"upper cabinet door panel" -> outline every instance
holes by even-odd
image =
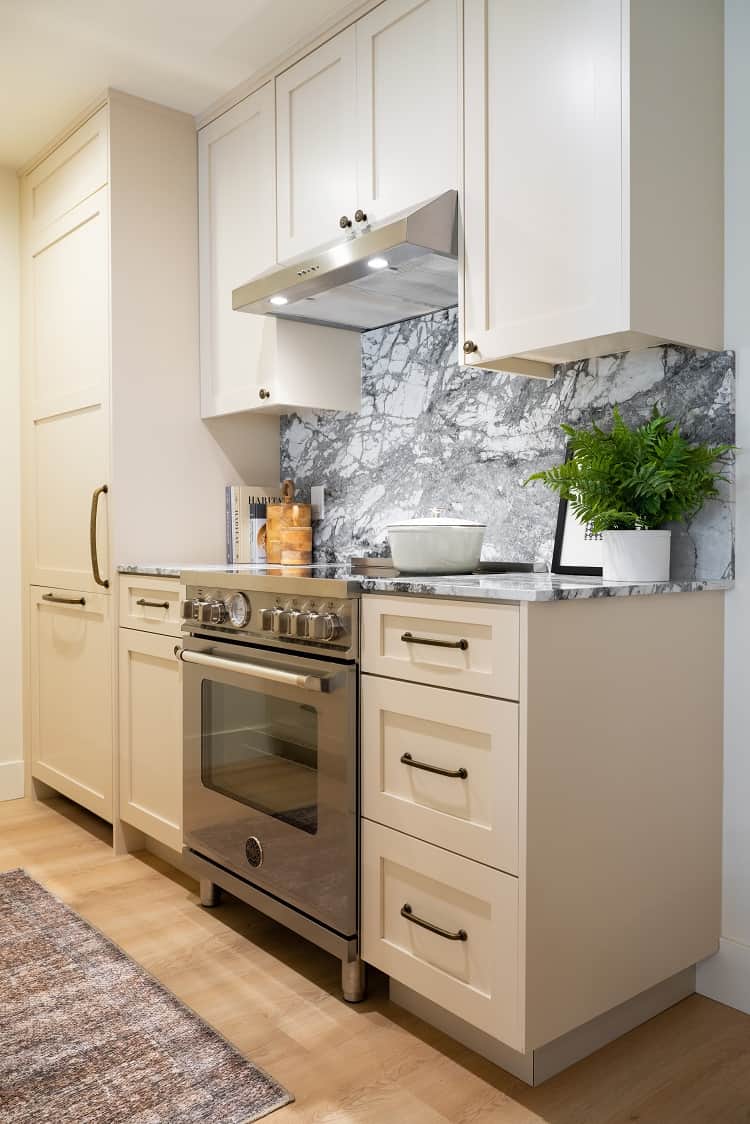
[[[33,249],[41,231],[61,218],[108,183],[108,110],[104,106],[27,176],[29,196],[28,219],[30,225]]]
[[[266,318],[232,311],[232,290],[275,264],[275,140],[273,83],[269,83],[199,133],[199,193],[202,414],[206,417],[235,412],[255,405],[264,338],[274,327]]]
[[[463,219],[465,234],[464,336],[477,344],[476,360],[514,355],[618,330],[624,320],[625,286],[622,222],[622,0],[466,0],[464,12],[464,164]]]
[[[31,323],[32,411],[34,420],[100,404],[106,399],[109,364],[109,319],[107,186],[105,186],[46,228],[44,238],[38,240],[31,261],[30,319]]]
[[[459,48],[457,0],[386,0],[356,24],[357,64],[357,126],[359,141],[357,206],[365,210],[370,221],[378,222],[458,185]]]
[[[280,262],[342,237],[339,218],[346,214],[351,220],[357,207],[355,28],[349,27],[276,78],[277,164],[277,248]]]

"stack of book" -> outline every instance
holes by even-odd
[[[268,503],[280,503],[279,486],[247,485],[227,485],[225,492],[226,518],[226,546],[227,564],[232,565],[253,563],[260,565],[266,563],[266,511]]]

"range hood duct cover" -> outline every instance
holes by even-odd
[[[458,301],[457,250],[457,191],[449,191],[377,228],[372,229],[287,265],[276,267],[232,292],[233,310],[354,330],[365,331],[454,306]],[[374,268],[367,263],[379,258],[387,260],[387,267]]]

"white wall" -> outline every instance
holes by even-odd
[[[0,800],[23,796],[24,777],[22,755],[21,708],[21,672],[22,650],[21,620],[20,523],[20,434],[19,211],[17,178],[15,171],[0,168],[0,588],[3,598],[3,636],[0,648]]]
[[[737,351],[737,443],[741,449],[737,465],[736,587],[726,598],[724,828],[722,942],[720,952],[698,968],[698,991],[750,1013],[750,380],[750,150],[750,4],[745,0],[726,0],[726,190],[725,345]]]

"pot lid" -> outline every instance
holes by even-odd
[[[388,524],[388,530],[402,529],[409,530],[431,529],[436,528],[459,527],[485,528],[487,524],[453,517],[431,516],[433,517],[419,518]]]

